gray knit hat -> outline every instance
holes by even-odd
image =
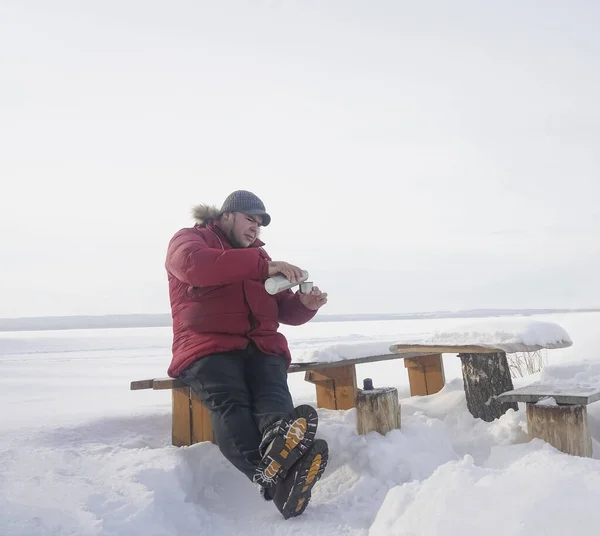
[[[220,210],[220,214],[228,212],[241,212],[250,215],[260,215],[263,219],[262,225],[265,226],[269,225],[271,219],[270,215],[266,212],[263,202],[253,193],[245,190],[238,190],[231,193],[225,200]]]

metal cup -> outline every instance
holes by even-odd
[[[300,282],[299,289],[300,293],[306,294],[311,292],[313,287],[313,282],[309,281],[305,281],[301,283]]]

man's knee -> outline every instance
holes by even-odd
[[[243,370],[243,363],[238,357],[226,353],[224,354],[212,355],[201,358],[181,373],[181,379],[193,389],[204,404],[210,409],[216,409],[223,406],[240,405],[250,405],[251,397],[245,378]]]

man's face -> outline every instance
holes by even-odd
[[[231,214],[231,225],[229,233],[229,236],[234,246],[244,248],[248,247],[258,238],[262,224],[262,216],[258,215],[249,215],[239,212]]]

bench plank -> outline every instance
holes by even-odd
[[[135,390],[152,389],[156,390],[169,389],[174,389],[187,386],[184,382],[178,379],[174,379],[169,377],[162,378],[148,379],[132,381],[130,385],[130,390]]]
[[[418,345],[410,344],[395,344],[390,347],[390,351],[402,354],[411,352],[435,354],[452,353],[496,353],[501,350],[496,348],[492,348],[475,345],[437,345],[433,344],[429,345],[423,344]]]
[[[541,400],[549,397],[554,398],[557,404],[574,405],[587,405],[600,400],[600,386],[578,385],[543,384],[536,383],[525,387],[505,392],[497,397],[504,402],[515,402],[536,403]]]
[[[303,372],[310,370],[326,369],[388,360],[411,358],[432,354],[428,351],[426,352],[412,352],[394,353],[363,357],[336,361],[334,362],[320,362],[292,363],[288,369],[288,373]],[[147,379],[132,381],[130,384],[130,390],[155,389],[153,390],[173,389],[185,386],[185,383],[178,379],[167,377],[163,378]]]
[[[132,381],[130,385],[130,390],[135,390],[152,389],[153,385],[154,379],[144,379],[146,380],[142,380]]]
[[[289,373],[306,371],[309,370],[318,370],[323,368],[344,367],[342,366],[370,363],[389,360],[410,358],[411,357],[419,357],[423,355],[428,355],[432,353],[431,351],[427,350],[426,351],[395,353],[382,354],[348,359],[342,359],[337,361],[327,362],[292,363],[288,370]]]
[[[572,345],[571,340],[564,340],[551,342],[547,342],[540,344],[527,344],[523,342],[513,342],[509,343],[500,341],[484,345],[474,344],[458,344],[446,343],[442,341],[437,342],[417,343],[399,343],[393,344],[388,348],[392,352],[403,352],[407,351],[420,352],[427,351],[439,353],[494,353],[503,352],[507,353],[524,352],[533,352],[545,349],[552,349],[565,348]]]
[[[181,387],[186,387],[186,385],[183,381],[179,379],[167,378],[160,378],[154,380],[152,388],[155,390],[169,389],[173,389]]]

